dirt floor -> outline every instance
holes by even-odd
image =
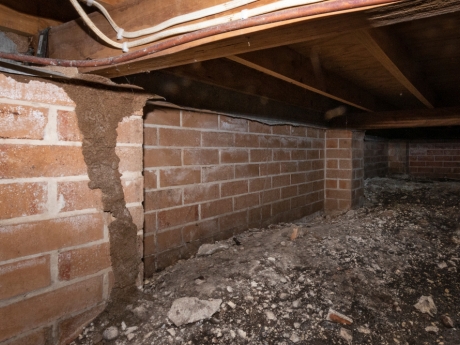
[[[217,244],[222,249],[211,255],[195,257],[178,263],[145,281],[144,291],[136,302],[126,308],[125,314],[109,318],[105,313],[87,327],[73,344],[287,344],[418,344],[460,345],[460,277],[458,272],[460,264],[460,183],[376,178],[366,181],[366,202],[363,208],[337,216],[314,215],[291,224],[276,224],[263,229],[251,229],[238,237]],[[204,310],[214,314],[206,319],[179,326],[175,325],[167,315],[175,299],[194,296],[203,301],[213,300],[214,311],[210,306]],[[188,317],[187,307],[203,308],[206,302],[194,301],[177,312]],[[105,340],[115,335],[114,340]]]

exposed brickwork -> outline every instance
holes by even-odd
[[[388,150],[388,141],[374,137],[367,137],[366,135],[364,142],[364,166],[365,178],[379,177],[383,177],[387,175],[389,167]]]
[[[67,343],[104,308],[110,293],[112,272],[109,251],[108,226],[112,220],[110,215],[103,213],[100,190],[90,190],[87,168],[82,155],[82,139],[75,111],[75,104],[60,86],[42,81],[25,79],[21,82],[0,73],[0,282],[0,343],[38,345]],[[118,126],[117,152],[120,158],[119,168],[125,199],[142,238],[144,212],[143,208],[142,145],[143,121],[140,113],[135,116],[127,116]],[[156,186],[156,177],[153,173],[148,180],[150,186]],[[139,251],[143,250],[140,240]]]
[[[427,143],[409,142],[408,144],[409,160],[409,174],[416,177],[431,178],[445,178],[460,179],[460,142],[445,142]]]
[[[144,137],[145,215],[144,259],[147,276],[182,258],[193,255],[201,243],[225,238],[251,227],[262,226],[273,222],[293,220],[323,209],[324,195],[324,130],[303,127],[283,126],[271,126],[243,119],[237,119],[226,116],[170,109],[158,109],[146,115],[144,125]]]
[[[364,175],[364,133],[345,130],[326,130],[326,147],[325,152],[327,169],[325,171],[326,178],[325,183],[325,210],[328,212],[342,212],[357,206],[362,202],[364,187],[363,183]]]

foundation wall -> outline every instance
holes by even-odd
[[[416,177],[431,178],[441,178],[460,179],[460,141],[455,142],[435,142],[425,143],[409,142],[408,147],[409,157],[409,174]]]
[[[75,104],[58,85],[36,80],[19,81],[0,73],[0,344],[65,344],[77,336],[80,330],[103,310],[110,293],[113,280],[109,250],[108,226],[112,216],[103,212],[100,190],[89,190],[87,170],[82,153],[82,140],[75,111]],[[125,199],[142,236],[143,213],[142,142],[142,114],[125,118],[119,125],[117,151],[120,161]]]
[[[364,139],[364,178],[383,177],[388,174],[389,166],[389,144],[387,140],[382,139],[374,137],[367,137],[367,135]]]
[[[145,115],[144,126],[145,227],[144,252],[145,271],[147,276],[158,270],[170,265],[179,259],[193,255],[202,243],[228,238],[248,228],[258,227],[275,222],[291,221],[323,209],[324,193],[324,130],[304,127],[282,126],[271,126],[247,120],[231,118],[226,116],[168,109],[157,109]]]

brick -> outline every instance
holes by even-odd
[[[219,151],[216,149],[183,149],[183,159],[184,165],[210,165],[219,163]]]
[[[235,146],[238,147],[252,148],[253,147],[259,147],[259,138],[257,135],[249,134],[245,134],[235,133]]]
[[[88,187],[88,181],[72,181],[70,182],[59,182],[57,192],[58,201],[64,205],[61,210],[63,212],[77,210],[88,209],[93,208],[102,209],[102,194],[100,189],[96,189],[92,190]]]
[[[143,187],[143,179],[144,178],[140,177],[139,178],[129,179],[122,179],[122,185],[126,203],[139,203],[143,201],[144,188]]]
[[[270,134],[271,132],[271,126],[258,122],[253,121],[249,121],[249,132],[256,133],[263,133]]]
[[[249,161],[249,159],[248,150],[240,149],[223,149],[220,151],[220,155],[221,163],[245,163]]]
[[[180,126],[180,110],[176,109],[162,108],[156,108],[155,110],[150,112],[145,115],[144,123],[149,124],[169,126]]]
[[[156,189],[157,187],[157,172],[155,171],[150,171],[144,170],[143,175],[144,173],[144,181],[145,189]]]
[[[49,328],[43,328],[28,334],[28,335],[16,338],[7,342],[7,345],[46,345],[47,341],[50,337],[51,329]]]
[[[198,220],[199,216],[197,204],[192,206],[187,206],[158,212],[158,228],[159,230],[168,228],[183,224],[189,223]]]
[[[156,238],[154,234],[153,234],[148,233],[144,235],[144,257],[147,256],[154,254],[157,252],[156,245]]]
[[[324,145],[324,141],[322,140],[312,140],[311,143],[311,148],[313,149],[317,149],[321,150],[321,153],[323,153]]]
[[[284,201],[279,201],[272,204],[272,216],[285,212],[289,210],[290,210],[290,200],[282,200]]]
[[[268,149],[251,149],[250,152],[250,162],[267,162],[272,161],[272,150]]]
[[[99,240],[103,238],[104,223],[101,214],[93,214],[89,215],[83,215],[16,225],[0,226],[0,243],[2,243],[2,249],[0,252],[0,260],[6,260],[49,251],[82,244],[88,242]],[[35,240],[30,241],[31,237]]]
[[[298,187],[298,195],[306,194],[312,192],[313,190],[313,183],[311,182],[307,183],[300,184],[296,187]],[[321,188],[322,191],[323,188]],[[322,187],[324,186],[320,186]]]
[[[238,118],[234,118],[221,115],[220,116],[220,129],[222,130],[229,131],[248,132],[248,120]]]
[[[65,146],[55,146],[7,145],[0,145],[0,155],[1,159],[0,170],[0,178],[19,178],[36,177],[69,176],[86,174],[86,166],[84,162],[81,147]]]
[[[290,198],[296,196],[297,196],[297,186],[290,186],[282,188],[281,189],[281,198],[283,199]]]
[[[316,170],[318,171],[314,171],[308,172],[306,173],[307,181],[312,181],[323,180],[324,178],[324,172],[321,170]]]
[[[339,139],[327,139],[326,142],[326,149],[335,149],[339,148]]]
[[[306,199],[305,195],[300,195],[302,196],[298,196],[291,199],[291,207],[292,209],[304,206],[306,203]]]
[[[279,176],[274,176],[272,179],[272,186],[275,187],[281,187],[290,185],[291,181],[291,176],[289,175],[277,175]]]
[[[273,126],[272,129],[273,134],[279,135],[283,135],[287,136],[291,135],[291,126],[287,125],[275,125],[277,126]]]
[[[51,285],[50,264],[50,259],[48,255],[0,266],[0,299],[6,299]]]
[[[158,144],[158,128],[145,127],[143,131],[144,131],[144,145],[149,146],[157,146]]]
[[[261,227],[263,221],[271,217],[271,205],[264,205],[264,206],[253,208],[248,210],[248,226],[251,227]]]
[[[184,204],[200,202],[219,198],[219,185],[215,184],[214,185],[204,184],[200,184],[200,185],[184,187]]]
[[[312,160],[319,159],[320,157],[319,150],[308,150],[307,153],[307,158],[308,160]],[[336,158],[332,156],[330,157],[328,156],[328,158],[334,158]],[[329,150],[328,151],[329,153]]]
[[[183,229],[180,228],[176,229],[172,229],[164,232],[158,233],[156,235],[157,245],[156,243],[157,252],[159,253],[179,246],[183,245],[182,236],[182,230]]]
[[[125,171],[137,172],[142,171],[143,167],[143,152],[142,147],[116,147],[115,151],[117,156],[120,158],[119,169],[120,172],[127,172]]]
[[[48,109],[43,108],[19,105],[0,104],[0,118],[1,138],[26,139],[43,139],[44,135],[44,131],[48,121]]]
[[[274,136],[259,136],[259,147],[264,148],[279,148],[281,145],[281,141],[280,137]]]
[[[327,199],[350,199],[351,197],[351,192],[348,190],[335,190],[329,189],[328,191],[327,189],[325,195]]]
[[[291,184],[298,184],[306,182],[307,178],[307,177],[306,173],[296,173],[291,175]]]
[[[102,301],[102,276],[97,276],[50,292],[29,298],[2,308],[0,308],[0,342],[22,332],[42,326],[51,322],[61,317],[95,305]]]
[[[282,150],[276,149],[274,150],[273,151],[273,160],[276,161],[287,161],[291,159],[291,151],[289,150]]]
[[[201,132],[194,130],[176,129],[166,128],[159,128],[159,145],[164,146],[170,146],[193,147],[200,146],[201,140]]]
[[[259,205],[259,193],[252,193],[254,194],[250,194],[239,196],[234,198],[234,209],[235,211],[248,208],[254,207]]]
[[[330,169],[326,170],[326,178],[329,179],[339,178],[340,179],[351,179],[352,171],[350,170],[337,170]]]
[[[324,168],[324,160],[316,160],[312,161],[312,170],[323,170]]]
[[[306,158],[306,150],[292,150],[291,152],[291,156],[292,160],[305,160]]]
[[[111,266],[111,263],[109,249],[109,243],[104,243],[102,244],[94,245],[90,247],[80,248],[62,252],[59,253],[58,261],[59,275],[59,280],[71,280],[75,278],[84,276],[96,273]]]
[[[348,149],[352,147],[352,140],[350,139],[338,139],[339,144],[339,148],[344,149]],[[355,144],[357,145],[356,141],[354,139],[353,142],[353,148],[355,148]]]
[[[183,241],[186,243],[194,241],[203,240],[208,238],[212,238],[215,233],[217,233],[218,227],[218,219],[211,219],[213,220],[208,220],[191,225],[183,227],[182,232]]]
[[[48,190],[47,183],[41,182],[43,183],[24,183],[0,184],[0,219],[7,219],[24,216],[45,213],[47,210],[46,204],[48,195]]]
[[[233,133],[211,132],[204,132],[201,134],[202,138],[202,146],[205,147],[230,147],[234,146],[234,135]]]
[[[260,164],[260,176],[271,175],[276,175],[280,173],[280,164],[279,162],[276,162],[272,163]]]
[[[291,130],[290,135],[297,136],[305,137],[307,133],[307,131],[306,127],[301,127],[291,126]]]
[[[297,138],[289,137],[281,137],[280,140],[280,147],[283,148],[296,148],[297,146]]]
[[[148,148],[144,150],[144,164],[146,168],[153,167],[178,166],[182,165],[181,150],[179,149],[165,149],[167,148],[155,149]]]
[[[142,205],[138,205],[140,206],[132,206],[128,207],[128,211],[129,211],[132,217],[133,221],[133,223],[137,226],[137,230],[139,230],[143,229],[144,219],[144,210]]]
[[[345,138],[352,138],[353,134],[353,132],[348,130],[326,130],[326,137],[327,139],[334,138],[338,139]]]
[[[243,194],[248,192],[248,182],[247,180],[245,181],[235,181],[222,183],[221,188],[221,197],[233,196],[234,195]]]
[[[266,204],[271,202],[276,201],[280,199],[280,190],[278,187],[277,189],[267,190],[260,192],[260,200],[261,204]]]
[[[182,196],[183,194],[181,189],[173,189],[159,190],[149,191],[145,193],[145,201],[144,205],[145,207],[145,211],[149,211],[162,209],[172,207],[178,206],[182,205]]]
[[[310,139],[304,138],[297,138],[297,147],[300,148],[304,149],[308,149],[312,147],[312,141]]]
[[[117,143],[122,143],[143,144],[143,121],[142,117],[138,116],[128,116],[123,118],[121,122],[119,122],[117,129]]]
[[[220,199],[215,201],[202,204],[201,205],[201,219],[209,218],[212,217],[223,214],[228,213],[233,211],[233,203],[231,198],[227,198],[229,199]]]
[[[297,172],[299,169],[299,162],[281,162],[280,165],[280,172],[283,173],[288,173]]]
[[[219,227],[220,231],[228,230],[230,229],[234,229],[237,231],[242,230],[246,228],[247,230],[247,211],[245,211],[247,210],[241,211],[227,215],[225,215],[219,218]]]
[[[182,127],[188,127],[206,129],[218,129],[218,116],[214,114],[209,114],[187,111],[182,111]]]
[[[75,111],[71,111],[57,110],[57,131],[58,139],[64,141],[82,141],[82,135],[78,125],[78,119]]]
[[[228,165],[226,166],[221,166],[203,167],[202,170],[202,183],[219,181],[233,179],[235,175],[234,169],[234,165]]]
[[[352,201],[350,200],[338,200],[338,209],[341,210],[347,210],[351,208],[352,206]]]
[[[244,165],[236,165],[235,168],[235,178],[245,178],[258,177],[259,175],[259,165],[257,164],[246,164]]]
[[[348,159],[352,158],[352,151],[349,149],[330,149],[326,150],[326,157],[329,159],[335,158],[338,159]],[[320,157],[316,157],[315,159],[319,158]]]
[[[326,168],[329,169],[338,169],[338,160],[336,159],[327,159],[326,162]]]
[[[249,192],[254,192],[263,190],[267,189],[271,189],[272,185],[270,177],[261,177],[263,178],[250,179],[249,182]]]
[[[59,344],[68,344],[76,338],[77,338],[84,328],[86,326],[101,313],[102,313],[105,308],[105,304],[101,304],[92,308],[89,310],[59,322],[58,327],[59,340]]]
[[[191,167],[189,168],[172,168],[165,170],[160,170],[160,186],[163,187],[183,185],[194,184],[201,182],[201,168],[197,167]]]

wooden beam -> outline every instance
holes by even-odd
[[[297,86],[335,100],[366,111],[385,110],[391,108],[388,106],[384,110],[383,101],[381,105],[373,95],[335,74],[322,69],[317,65],[313,65],[311,60],[297,52],[286,47],[280,47],[239,55],[226,57],[229,59]]]
[[[22,35],[31,36],[36,35],[40,31],[48,27],[57,26],[63,23],[61,22],[46,18],[38,17],[20,12],[17,11],[1,4],[0,5],[0,28],[1,30],[14,32]]]
[[[314,110],[322,113],[338,105],[323,97],[299,87],[242,65],[226,59],[216,59],[193,64],[180,66],[163,70],[174,75],[183,77],[247,94],[275,100],[308,109]]]
[[[434,94],[429,85],[424,81],[422,71],[417,65],[416,61],[409,56],[403,45],[398,42],[398,38],[389,35],[381,29],[374,29],[372,30],[357,30],[356,35],[361,42],[374,57],[411,93],[423,104],[430,109],[434,108]]]
[[[367,114],[350,114],[331,120],[331,127],[357,129],[385,129],[400,128],[454,126],[460,125],[460,107],[453,107],[451,108],[429,109],[409,110],[386,112]]]

